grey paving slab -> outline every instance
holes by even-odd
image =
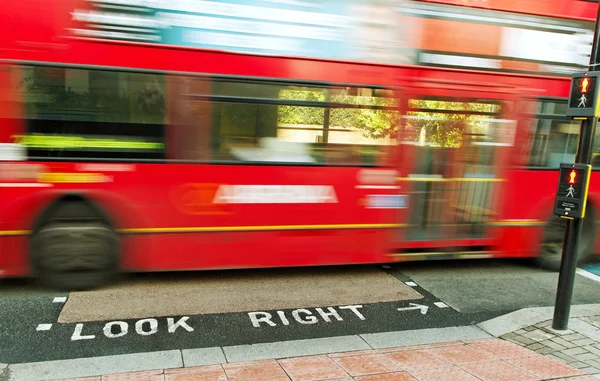
[[[227,362],[223,351],[220,347],[212,347],[210,348],[186,349],[182,351],[183,363],[185,367],[201,366],[206,365],[221,364]]]
[[[391,332],[368,334],[360,335],[372,348],[387,348],[391,347],[430,344],[441,342],[486,338],[492,336],[475,326],[463,326],[461,327],[453,327],[426,329],[419,330]]]
[[[586,304],[584,305],[572,305],[570,312],[570,318],[586,317],[600,315],[600,304]]]
[[[481,323],[476,326],[490,334],[490,335],[498,337],[518,330],[523,328],[543,322],[548,318],[546,314],[537,312],[531,309],[522,309]]]
[[[349,351],[371,349],[369,345],[356,334],[351,336],[346,336],[323,338],[285,341],[272,343],[264,343],[249,345],[243,345],[223,347],[223,351],[228,362],[250,361],[255,360],[281,358]]]
[[[579,319],[569,319],[569,328],[591,339],[596,341],[600,341],[600,330],[596,327],[583,321]]]
[[[15,364],[9,366],[9,381],[38,381],[99,375],[169,368],[176,368],[183,367],[181,353],[178,349],[169,351],[151,352],[136,354],[132,354],[63,360],[33,363]]]

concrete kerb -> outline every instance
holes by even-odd
[[[274,359],[372,349],[407,346],[496,337],[552,319],[553,307],[537,307],[522,309],[475,325],[402,331],[300,340],[295,340],[247,345],[151,352],[62,360],[6,365],[0,363],[0,381],[43,381],[63,378],[96,376],[107,374],[174,368],[263,359]],[[575,305],[571,309],[571,317],[575,319],[590,316],[600,315],[600,304]],[[584,328],[592,331],[595,327],[586,324]],[[577,323],[571,328],[577,330],[581,324]]]
[[[512,312],[490,320],[477,324],[476,326],[486,332],[495,337],[499,337],[506,334],[529,326],[534,325],[553,318],[554,307],[536,307],[532,308],[527,308]],[[587,304],[585,305],[576,305],[571,307],[570,317],[574,319],[577,318],[598,315],[600,315],[600,304]]]

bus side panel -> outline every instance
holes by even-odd
[[[552,216],[555,198],[555,191],[558,180],[558,172],[551,170],[516,170],[511,173],[508,183],[511,186],[507,189],[505,197],[513,202],[506,204],[506,213],[503,218],[510,221],[516,226],[500,228],[503,230],[500,251],[502,256],[525,257],[533,257],[539,255],[539,246],[543,238],[544,230],[544,225]],[[588,212],[593,207],[597,218],[600,211],[600,184],[593,173],[590,185],[590,191],[588,199]],[[596,228],[595,244],[596,252],[600,252],[600,235]]]

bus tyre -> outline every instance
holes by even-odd
[[[118,267],[119,241],[118,236],[111,227],[103,223],[94,221],[84,222],[63,222],[56,220],[52,220],[41,226],[33,235],[31,241],[31,252],[33,272],[41,284],[45,287],[62,290],[81,290],[93,288],[106,284],[116,275]]]
[[[536,264],[540,267],[552,271],[559,271],[561,263],[565,229],[566,225],[566,220],[554,215],[548,221],[545,227],[539,255],[535,260]],[[586,262],[594,254],[595,220],[593,211],[590,209],[584,220],[581,238],[578,249],[578,264]]]

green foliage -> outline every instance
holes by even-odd
[[[71,88],[51,83],[44,84],[35,81],[33,73],[22,81],[28,115],[33,118],[47,118],[63,120],[114,122],[161,123],[166,117],[164,92],[159,84],[147,83],[141,90],[110,88],[109,90],[102,88],[94,88],[87,92],[75,91]]]
[[[361,129],[365,137],[376,139],[394,137],[397,131],[397,112],[393,111],[364,108],[340,108],[330,108],[329,128]],[[324,125],[324,108],[296,106],[279,106],[278,115],[278,124]],[[379,97],[357,96],[340,94],[331,96],[329,103],[369,106],[393,106],[393,99]],[[313,101],[326,102],[326,92],[294,90],[282,90],[279,95],[280,99],[306,101]]]
[[[407,119],[406,127],[409,135],[414,137],[414,141],[420,141],[422,132],[426,135],[424,141],[436,146],[447,147],[458,147],[462,142],[462,138],[466,128],[470,128],[467,132],[475,136],[485,134],[485,130],[487,126],[487,121],[490,117],[486,115],[473,115],[472,112],[483,112],[490,113],[499,111],[499,106],[491,104],[458,102],[453,102],[430,100],[411,100],[408,105],[414,109],[420,109],[423,111],[413,111],[408,113],[408,115],[419,117],[419,119]],[[463,113],[453,113],[450,111],[457,111]],[[428,110],[440,110],[440,112],[430,111]]]
[[[296,106],[278,106],[278,124],[285,124],[324,125],[324,108]],[[279,94],[279,99],[305,101],[312,101],[325,102],[325,92],[313,91],[291,90],[281,90]]]
[[[410,108],[423,110],[409,112],[408,115],[420,117],[416,119],[407,119],[407,130],[416,142],[425,134],[425,142],[438,146],[447,147],[455,147],[461,144],[464,129],[468,126],[471,134],[483,134],[487,123],[488,116],[469,114],[475,112],[497,112],[499,108],[495,105],[482,103],[451,102],[432,100],[410,100]],[[395,138],[398,130],[398,112],[394,111],[369,108],[336,108],[330,108],[329,128],[336,128],[357,129],[362,131],[363,136],[373,139]],[[296,106],[278,106],[278,124],[318,125],[323,126],[324,122],[324,108]],[[395,107],[395,100],[391,98],[368,96],[358,96],[346,94],[335,94],[329,99],[329,103],[354,105],[388,107]],[[294,90],[281,90],[279,98],[303,101],[301,100],[326,102],[325,92]],[[458,111],[463,113],[454,113],[450,111]]]

